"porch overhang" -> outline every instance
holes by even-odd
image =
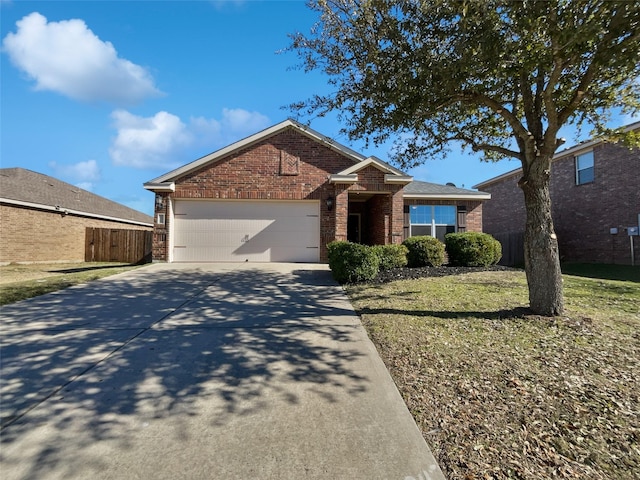
[[[390,174],[385,174],[384,179],[385,184],[398,184],[405,185],[410,183],[413,181],[413,177],[404,175]]]
[[[147,190],[155,192],[168,192],[170,193],[175,191],[175,182],[165,182],[157,183],[147,182],[142,186]]]
[[[336,184],[355,184],[358,180],[358,174],[334,174],[329,176],[329,182]]]

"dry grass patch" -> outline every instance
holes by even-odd
[[[380,285],[350,285],[347,290],[366,327],[446,476],[450,479],[550,479],[554,478],[635,479],[640,467],[640,283],[611,281],[565,276],[566,316],[552,319],[530,315],[526,309],[527,293],[524,272],[513,271],[472,273],[458,276],[398,281]]]
[[[86,262],[80,263],[28,264],[13,264],[0,266],[0,306],[48,293],[78,284],[87,282],[140,267],[140,265],[133,265],[122,263]]]

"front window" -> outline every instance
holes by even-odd
[[[451,205],[412,205],[410,208],[410,236],[426,235],[435,237],[444,242],[444,236],[448,233],[456,232],[456,207]]]
[[[594,180],[594,155],[592,151],[576,156],[576,185],[580,185],[593,182]]]

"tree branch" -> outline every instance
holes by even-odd
[[[551,24],[550,30],[551,34],[551,44],[553,64],[553,68],[549,76],[546,86],[542,91],[542,100],[544,104],[548,122],[547,132],[554,130],[554,135],[558,128],[558,121],[556,107],[553,101],[553,95],[557,83],[561,76],[563,68],[563,59],[560,54],[561,49],[557,42],[556,34],[557,32],[557,12],[552,8],[548,20]]]
[[[457,135],[445,138],[445,141],[461,141],[469,144],[474,152],[481,151],[490,151],[494,152],[499,153],[505,156],[515,158],[522,161],[524,157],[521,153],[498,145],[483,143],[476,142],[473,138],[462,135]]]
[[[485,106],[504,118],[511,127],[516,135],[521,136],[523,139],[531,136],[531,133],[524,127],[519,119],[500,102],[497,101],[486,95],[470,91],[463,91],[462,93],[456,96],[458,100],[464,102],[481,106]]]
[[[599,43],[593,58],[568,104],[559,112],[558,119],[563,125],[576,110],[586,95],[589,87],[598,72],[598,68],[602,55],[612,55],[609,51],[612,45],[617,39],[619,34],[616,33],[616,28],[625,20],[624,9],[620,8],[616,12],[609,25],[608,32]],[[628,45],[636,45],[640,40],[640,31],[636,31],[633,35],[631,35],[617,45],[620,49]]]

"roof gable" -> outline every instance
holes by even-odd
[[[38,208],[43,206],[56,211],[97,216],[139,224],[153,225],[153,218],[138,211],[49,176],[21,168],[0,168],[0,199],[6,203],[10,203]]]
[[[404,173],[381,160],[376,157],[371,156],[338,173],[341,175],[348,175],[356,173],[360,171],[369,166],[372,166],[385,173],[395,175],[401,176],[405,176]]]
[[[410,176],[377,158],[372,156],[367,158],[336,174],[329,176],[329,182],[341,184],[352,184],[358,182],[358,173],[367,168],[374,168],[384,173],[384,182],[388,184],[408,184],[414,179]]]
[[[144,187],[151,190],[158,190],[163,184],[169,185],[180,177],[193,171],[200,169],[208,164],[212,164],[225,158],[230,154],[239,150],[244,149],[282,132],[287,129],[293,129],[311,139],[341,154],[356,163],[360,162],[366,158],[364,156],[347,147],[292,119],[288,119],[275,125],[218,150],[171,171],[145,183]]]

